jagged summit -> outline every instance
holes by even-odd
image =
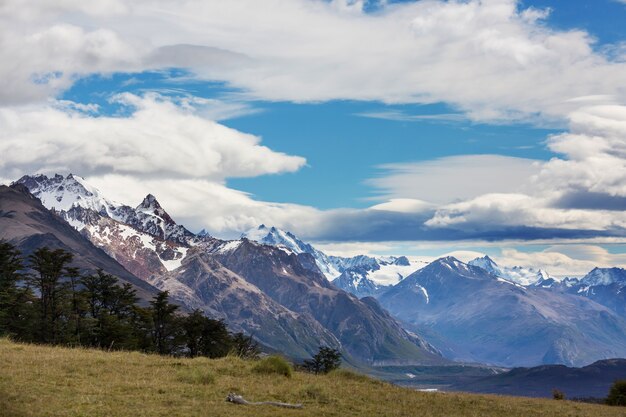
[[[477,258],[467,263],[470,265],[479,267],[496,276],[524,286],[534,285],[535,286],[543,286],[548,285],[548,282],[558,282],[559,280],[541,269],[527,268],[519,266],[507,267],[498,265],[494,260],[487,255]]]
[[[583,285],[592,286],[607,286],[615,283],[622,284],[626,284],[626,269],[616,267],[610,268],[600,268],[596,267],[581,279],[580,281]]]
[[[141,204],[136,208],[139,209],[144,209],[157,210],[162,209],[161,205],[153,194],[148,194],[143,200]]]
[[[98,215],[129,225],[139,231],[161,239],[171,240],[187,246],[195,236],[182,226],[178,225],[162,207],[152,194],[148,194],[136,208],[108,199],[95,187],[89,184],[84,178],[71,173],[64,177],[58,174],[52,177],[41,174],[31,176],[25,175],[14,183],[26,186],[33,195],[40,199],[43,205],[60,213],[62,217],[78,230],[82,230],[88,225],[93,226],[98,220]]]
[[[411,262],[407,257],[403,256],[398,257],[394,256],[375,257],[366,255],[358,255],[351,257],[340,257],[327,255],[310,244],[303,241],[291,232],[272,226],[262,224],[249,230],[240,236],[263,244],[280,247],[296,254],[307,253],[313,256],[317,266],[322,273],[337,286],[360,297],[370,295],[384,287],[395,284],[406,276],[420,268],[423,264]]]

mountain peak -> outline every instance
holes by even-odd
[[[597,267],[590,271],[587,275],[581,279],[581,282],[586,285],[591,286],[604,285],[602,286],[610,285],[614,283],[626,283],[626,270],[622,268],[615,267],[611,268],[601,268]]]
[[[143,200],[141,204],[136,208],[141,209],[153,209],[157,210],[162,209],[161,205],[153,194],[148,194]]]

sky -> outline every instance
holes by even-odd
[[[152,192],[175,219],[193,231],[205,229],[216,237],[233,238],[262,223],[288,229],[331,254],[391,254],[415,256],[454,254],[464,259],[487,253],[502,264],[541,267],[556,275],[582,275],[595,266],[626,266],[626,25],[626,1],[614,0],[468,0],[464,1],[246,0],[217,1],[103,0],[98,2],[3,0],[0,5],[0,180],[4,184],[31,173],[80,174],[110,197],[133,206]]]

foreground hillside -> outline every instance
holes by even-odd
[[[343,372],[321,377],[297,372],[292,377],[258,374],[253,371],[254,363],[231,357],[217,360],[172,358],[134,353],[56,348],[16,344],[0,338],[0,416],[153,416],[274,416],[279,415],[292,416],[414,416],[544,416],[557,415],[598,417],[624,415],[625,409],[560,401],[463,394],[439,394],[417,392]],[[242,406],[224,402],[228,392],[237,392],[252,401],[283,401],[303,404],[305,408],[298,410],[281,409],[270,406]]]

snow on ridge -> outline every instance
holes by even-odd
[[[474,259],[467,263],[470,265],[479,267],[491,273],[510,282],[524,286],[534,285],[544,280],[553,279],[556,283],[561,281],[546,272],[540,269],[528,268],[517,266],[511,267],[501,266],[495,263],[489,256],[485,255],[484,257]]]
[[[223,244],[217,249],[217,253],[218,253],[222,254],[230,252],[237,249],[242,243],[242,241],[240,240],[235,240],[231,241],[228,241]]]

